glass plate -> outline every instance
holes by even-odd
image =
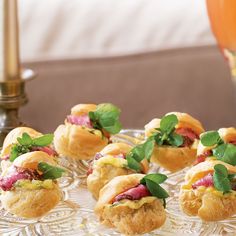
[[[67,158],[61,158],[61,164],[68,169],[68,174],[60,182],[63,192],[63,199],[60,204],[45,216],[39,219],[31,220],[24,219],[14,216],[2,209],[0,211],[0,235],[4,235],[16,236],[14,235],[30,236],[34,235],[41,236],[60,235],[67,236],[110,236],[121,235],[113,229],[110,229],[103,226],[99,223],[93,212],[95,201],[87,190],[85,185],[86,179],[86,174],[87,162],[68,162]],[[159,229],[144,235],[182,235],[180,236],[189,235],[235,235],[236,229],[236,216],[232,217],[226,221],[211,223],[205,223],[195,217],[189,217],[183,214],[180,209],[178,203],[178,198],[179,188],[184,176],[186,169],[182,171],[172,174],[156,166],[152,166],[152,171],[159,171],[168,175],[169,178],[164,187],[169,191],[170,196],[167,201],[167,219],[164,225]],[[133,145],[143,139],[143,130],[124,130],[113,138],[114,143],[123,141]]]

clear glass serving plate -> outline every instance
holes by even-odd
[[[67,175],[59,182],[63,190],[63,199],[58,206],[45,216],[39,219],[31,220],[19,218],[10,214],[3,209],[0,210],[0,235],[7,236],[5,235],[13,236],[17,235],[28,236],[48,236],[52,235],[75,236],[110,236],[121,235],[114,229],[106,228],[100,224],[93,212],[95,201],[86,188],[86,177],[85,173],[87,168],[88,163],[84,162],[71,162],[66,158],[62,158],[61,163],[68,171]],[[236,215],[225,221],[210,223],[205,223],[195,217],[189,217],[183,214],[179,208],[178,199],[179,188],[183,180],[186,170],[171,174],[160,168],[153,166],[152,171],[158,171],[168,175],[168,180],[164,187],[169,191],[170,196],[167,201],[167,219],[164,225],[159,229],[145,235],[193,235],[236,235]],[[143,134],[143,130],[124,130],[113,138],[114,143],[123,141],[133,145],[140,140],[142,140]]]

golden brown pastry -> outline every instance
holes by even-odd
[[[185,177],[185,183],[181,187],[180,198],[180,205],[184,213],[191,216],[196,216],[200,217],[203,221],[215,221],[222,220],[226,219],[236,213],[236,201],[235,180],[232,180],[228,174],[236,174],[236,167],[221,161],[213,159],[209,159],[191,168],[187,173]],[[228,191],[224,192],[219,189],[219,184],[214,178],[229,178],[228,183],[231,185],[223,185],[223,187],[229,187]],[[228,171],[227,175],[225,177],[221,172],[215,177],[216,173],[216,166],[220,167],[222,172],[222,168]]]
[[[142,184],[141,183],[145,176],[146,175],[140,174],[132,174],[127,176],[120,176],[116,177],[103,187],[100,192],[99,199],[95,207],[95,213],[99,218],[102,224],[104,224],[109,227],[116,227],[119,232],[126,235],[143,234],[151,231],[162,226],[165,222],[166,218],[166,215],[162,200],[152,195],[146,185]]]
[[[128,163],[126,159],[126,155],[132,150],[131,146],[125,143],[113,143],[106,146],[101,152],[96,154],[93,162],[90,167],[88,171],[87,184],[88,189],[93,195],[96,200],[99,196],[100,189],[112,179],[117,176],[126,175],[131,174],[136,172],[135,170],[128,167]],[[147,173],[149,167],[149,162],[145,159],[141,162],[142,166],[141,173]]]
[[[120,124],[118,120],[120,112],[118,108],[111,104],[101,104],[97,105],[91,104],[81,104],[74,106],[71,110],[71,115],[67,116],[67,118],[64,125],[59,125],[55,132],[54,143],[56,151],[61,155],[77,159],[82,159],[87,160],[92,158],[93,156],[107,145],[111,134],[114,134],[120,131]],[[111,113],[111,117],[108,118],[112,123],[106,126],[107,118]]]
[[[22,156],[17,157],[11,166],[3,172],[0,178],[1,197],[2,206],[11,213],[21,217],[30,218],[35,218],[40,217],[48,212],[57,205],[61,198],[61,192],[58,186],[56,179],[60,177],[63,171],[61,168],[57,167],[52,157],[41,151],[36,151],[20,155]]]
[[[145,127],[145,135],[147,139],[153,136],[157,136],[158,142],[154,139],[156,141],[151,160],[153,162],[172,172],[180,170],[192,164],[196,160],[197,146],[199,140],[199,136],[204,130],[200,122],[191,116],[185,113],[173,112],[167,114],[161,119],[154,119],[148,123]],[[167,122],[160,122],[165,119]],[[161,130],[165,130],[166,128],[167,130],[162,132]],[[169,127],[173,127],[169,130],[168,129]],[[160,126],[163,124],[163,127]]]
[[[53,136],[52,134],[48,134],[44,135],[41,133],[31,128],[27,127],[18,127],[14,129],[6,136],[6,137],[3,144],[3,148],[1,152],[1,166],[2,170],[7,169],[5,168],[9,167],[16,157],[22,154],[33,151],[43,151],[52,156],[56,158],[57,154],[53,149],[51,145],[51,144],[53,140]]]
[[[1,154],[1,158],[4,158],[4,156],[9,155],[11,151],[11,147],[16,143],[18,143],[17,138],[22,137],[23,133],[27,133],[29,135],[33,138],[39,137],[43,135],[43,134],[31,128],[27,127],[18,127],[10,131],[4,140],[2,149]]]

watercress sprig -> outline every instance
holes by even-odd
[[[157,145],[161,146],[162,145],[169,145],[178,147],[182,145],[184,141],[183,137],[175,132],[175,127],[178,123],[178,119],[176,115],[175,114],[171,114],[163,117],[160,122],[160,128],[156,128],[157,132],[153,134],[153,137]]]
[[[126,155],[126,159],[128,164],[128,168],[132,169],[138,172],[140,172],[142,168],[141,163],[141,161],[145,159],[146,158],[149,162],[153,152],[154,146],[154,142],[153,138],[149,138],[142,144],[140,144],[136,146]]]
[[[157,132],[155,133],[151,136],[142,144],[138,145],[135,147],[127,154],[126,159],[128,163],[128,168],[136,170],[134,171],[140,172],[142,167],[140,162],[145,158],[149,161],[153,152],[154,146],[154,144],[160,145],[167,144],[173,146],[180,146],[182,145],[184,140],[182,136],[175,133],[175,127],[178,123],[178,120],[176,115],[172,114],[163,117],[160,122],[160,128],[156,128]]]
[[[95,129],[104,130],[110,133],[110,134],[114,134],[119,133],[122,127],[120,121],[119,122],[120,113],[121,113],[120,109],[112,104],[108,103],[104,103],[98,105],[95,111],[93,111],[89,112],[89,117],[92,122],[93,126]]]
[[[200,135],[200,139],[201,143],[205,146],[212,146],[223,143],[223,141],[220,136],[218,132],[219,131],[207,131]]]
[[[42,173],[42,177],[45,181],[45,179],[55,179],[60,178],[65,171],[65,170],[59,167],[54,166],[50,165],[49,164],[44,162],[40,162],[38,165],[38,170],[42,172],[43,174]]]
[[[217,131],[210,131],[203,133],[200,137],[200,139],[201,143],[205,146],[213,146],[212,151],[213,156],[217,159],[227,163],[235,166],[236,164],[236,146],[232,144],[228,143],[224,143],[219,134]]]
[[[25,133],[23,133],[22,136],[17,138],[18,143],[14,144],[11,149],[10,156],[10,161],[12,162],[19,156],[26,153],[30,152],[32,147],[37,146],[41,147],[50,145],[52,143],[53,139],[53,134],[47,134],[37,138],[31,138],[29,134]]]
[[[231,191],[232,189],[231,183],[232,177],[232,175],[229,175],[227,168],[223,165],[221,164],[217,164],[214,166],[213,181],[214,187],[218,190],[224,192],[222,193],[227,193]]]
[[[167,176],[163,174],[157,173],[155,174],[150,174],[146,175],[142,180],[141,178],[140,184],[146,185],[146,186],[152,195],[158,198],[163,200],[164,204],[164,208],[166,206],[166,202],[165,199],[169,197],[169,195],[165,189],[160,186],[160,184],[164,182],[167,178]]]

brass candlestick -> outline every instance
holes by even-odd
[[[12,129],[22,124],[19,119],[18,114],[18,110],[21,106],[27,102],[27,98],[24,89],[25,81],[33,78],[35,75],[33,71],[29,69],[21,69],[20,65],[19,54],[19,38],[18,25],[17,8],[17,4],[16,0],[0,0],[0,66],[0,146],[2,146],[3,140],[8,132]]]

